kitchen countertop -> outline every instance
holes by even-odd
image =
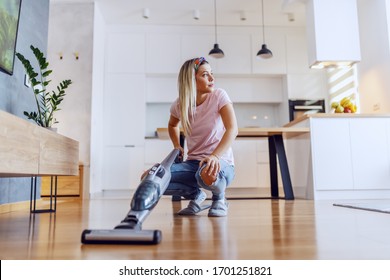
[[[310,118],[376,118],[390,118],[390,114],[368,114],[346,113],[316,113],[314,114],[304,115],[288,123],[281,127],[247,127],[239,128],[238,135],[237,137],[267,137],[273,135],[282,135],[287,138],[296,136],[305,133],[309,133],[310,131],[309,127],[300,127],[294,126]],[[168,130],[167,128],[157,128],[157,138],[164,139],[169,139]]]
[[[367,117],[371,118],[390,118],[390,114],[368,114],[346,113],[316,113],[314,114],[310,114],[304,115],[288,123],[281,127],[247,127],[239,128],[238,137],[266,137],[271,135],[282,134],[287,137],[296,136],[294,135],[311,132],[308,127],[296,127],[295,125],[306,120],[310,118],[358,118],[362,117],[367,118]],[[157,128],[157,138],[165,139],[169,138],[167,128]]]
[[[291,127],[305,120],[312,118],[390,118],[390,114],[370,114],[350,113],[313,113],[315,114],[310,114],[304,115],[284,125],[284,127]]]

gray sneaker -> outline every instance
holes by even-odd
[[[210,217],[222,217],[227,216],[228,208],[228,202],[224,199],[220,199],[222,200],[217,200],[213,201],[210,209],[208,215]]]
[[[198,196],[194,199],[190,201],[187,207],[180,210],[177,214],[180,215],[186,215],[190,216],[195,215],[200,212],[209,208],[210,208],[211,205],[201,205],[205,200],[207,197],[206,193],[204,193],[201,189],[201,191]]]

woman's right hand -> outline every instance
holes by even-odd
[[[178,162],[182,162],[184,158],[184,151],[183,147],[179,146],[175,146],[177,147],[174,147],[174,149],[179,149],[180,151],[179,155],[178,156]]]

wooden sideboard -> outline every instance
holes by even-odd
[[[57,196],[62,197],[77,197],[82,198],[83,192],[83,173],[84,167],[81,163],[79,166],[79,174],[74,176],[58,176],[57,188],[58,188],[57,192]],[[42,176],[41,183],[41,196],[46,197],[50,196],[51,176]]]
[[[6,112],[0,110],[0,177],[22,177],[59,176],[78,176],[79,172],[79,142],[64,136],[45,128]]]
[[[25,177],[47,175],[78,175],[79,169],[79,143],[73,139],[63,136],[48,129],[40,127],[33,123],[6,112],[0,110],[0,154],[1,158],[0,165],[0,177]]]

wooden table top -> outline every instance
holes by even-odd
[[[238,137],[266,137],[274,135],[283,135],[287,137],[291,137],[305,133],[309,133],[310,131],[308,127],[273,127],[269,128],[265,127],[248,127],[246,128],[239,128]],[[157,128],[157,134],[158,138],[163,139],[169,139],[168,130],[167,128]]]

